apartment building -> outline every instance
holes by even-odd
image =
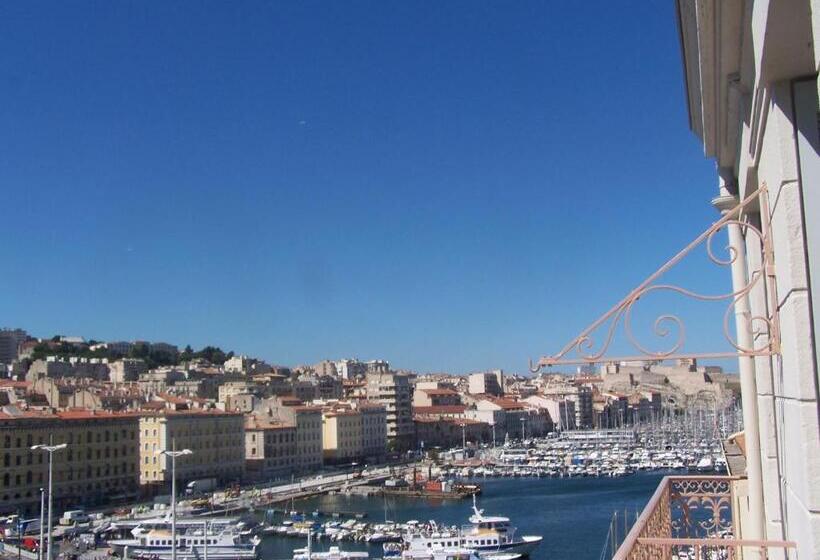
[[[323,427],[323,453],[325,462],[329,464],[337,464],[355,462],[363,457],[362,414],[358,411],[349,406],[332,406],[324,409],[322,413]]]
[[[530,405],[536,407],[546,410],[557,430],[569,430],[576,429],[576,418],[575,401],[563,398],[548,397],[540,394],[536,394],[527,397],[523,400]]]
[[[223,403],[233,396],[247,394],[253,394],[258,392],[258,386],[253,382],[241,380],[243,381],[227,381],[218,386],[218,401]]]
[[[109,380],[114,383],[121,383],[137,381],[140,375],[147,371],[147,365],[145,361],[140,359],[133,359],[126,358],[114,361],[108,363],[109,371]]]
[[[383,405],[377,403],[363,402],[359,402],[356,406],[362,417],[362,453],[365,459],[370,463],[379,462],[385,458],[387,450],[387,433],[386,410]]]
[[[305,406],[298,402],[290,406],[281,405],[277,411],[277,416],[281,421],[289,423],[295,426],[297,439],[296,453],[300,472],[317,470],[323,466],[323,427],[322,408],[318,406]]]
[[[414,436],[414,428],[412,412],[413,386],[409,375],[386,371],[367,373],[364,387],[367,400],[380,403],[386,408],[386,423],[388,440],[397,448],[402,449],[410,448],[413,444]]]
[[[334,363],[337,376],[344,380],[353,380],[357,378],[362,377],[367,373],[367,365],[359,360],[353,359],[342,359]]]
[[[496,396],[500,396],[504,394],[504,375],[502,370],[495,370],[491,372],[475,373],[470,375],[468,379],[469,386],[468,391],[471,394],[484,394]]]
[[[451,388],[420,388],[417,386],[414,391],[413,398],[413,407],[428,407],[461,405],[461,396],[457,391]]]
[[[578,428],[590,428],[594,426],[593,403],[593,393],[590,387],[582,385],[561,384],[563,385],[544,387],[541,392],[548,398],[561,399],[568,399],[574,401],[575,419],[575,426]]]
[[[305,405],[301,400],[291,396],[275,396],[270,398],[260,400],[254,406],[253,414],[266,421],[289,424],[296,427],[297,444],[296,450],[299,472],[305,472],[320,469],[323,463],[322,435],[323,437],[322,406]]]
[[[140,472],[140,483],[144,485],[161,485],[171,481],[171,460],[161,451],[171,451],[174,444],[177,450],[189,449],[194,453],[177,459],[176,470],[178,483],[205,477],[214,477],[223,483],[242,479],[245,469],[245,458],[244,415],[239,413],[210,409],[166,410],[155,412],[143,413],[139,420]]]
[[[298,440],[297,427],[292,424],[269,421],[254,415],[248,415],[245,420],[245,449],[246,471],[248,478],[255,480],[271,480],[294,473],[299,471],[300,461],[298,453]]]
[[[30,449],[35,444],[67,444],[66,448],[53,454],[54,507],[59,511],[75,506],[88,506],[108,502],[126,501],[136,498],[139,488],[139,474],[138,470],[139,416],[132,413],[116,413],[75,410],[55,412],[25,411],[9,406],[0,410],[0,452],[2,456],[2,468],[0,472],[0,513],[19,512],[29,516],[39,511],[40,497],[39,491],[48,483],[48,457],[46,452]]]
[[[420,447],[426,450],[436,447],[448,448],[457,446],[461,447],[463,443],[470,444],[487,443],[492,442],[492,426],[486,422],[464,418],[457,419],[453,418],[439,418],[420,415],[415,415],[414,420],[417,441]]]

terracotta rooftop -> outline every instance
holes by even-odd
[[[22,410],[11,413],[4,411],[0,411],[0,420],[18,420],[51,419],[67,421],[97,419],[109,420],[121,418],[135,418],[140,415],[135,412],[119,412],[99,411],[83,409],[70,409],[62,411],[50,412],[39,410]]]
[[[413,407],[413,413],[421,415],[452,414],[463,414],[467,409],[467,405],[440,405],[436,406]]]
[[[514,400],[505,398],[489,397],[485,397],[485,399],[505,410],[518,410],[526,408],[524,404]]]
[[[146,410],[142,411],[141,416],[224,416],[243,416],[243,413],[218,409],[191,409],[181,410],[163,409],[158,411],[154,411]]]
[[[245,430],[267,430],[290,429],[296,427],[292,424],[262,419],[256,416],[251,415],[245,417]]]

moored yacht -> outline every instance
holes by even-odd
[[[254,560],[257,556],[256,548],[259,541],[255,538],[249,539],[242,535],[239,520],[234,518],[209,519],[208,520],[190,519],[176,519],[176,560],[200,560],[206,556],[210,560]],[[171,560],[173,544],[171,515],[165,517],[141,520],[131,531],[133,538],[112,540],[108,543],[114,552],[124,557],[126,547],[128,558],[160,560]]]
[[[485,516],[483,510],[478,508],[474,496],[473,503],[473,515],[469,517],[470,525],[464,525],[460,531],[456,532],[448,530],[439,531],[435,526],[431,530],[421,533],[413,533],[404,535],[404,542],[416,544],[420,543],[430,549],[437,548],[451,548],[455,547],[474,550],[482,557],[501,552],[517,554],[523,556],[527,556],[539,545],[544,537],[538,536],[524,536],[520,538],[515,537],[516,528],[511,525],[509,518],[501,516]]]
[[[497,552],[488,552],[480,555],[476,550],[457,546],[435,546],[418,534],[412,534],[404,545],[404,549],[401,553],[401,560],[519,560],[523,557],[520,553]]]

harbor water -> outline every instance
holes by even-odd
[[[617,540],[623,541],[625,513],[630,526],[647,502],[665,473],[655,471],[619,478],[481,478],[474,480],[482,486],[483,493],[478,499],[478,505],[486,514],[507,516],[517,529],[516,536],[541,535],[545,539],[531,556],[531,560],[598,560],[609,540],[608,536],[614,512],[618,512]],[[468,500],[437,500],[333,494],[295,502],[293,508],[308,515],[314,511],[338,511],[367,513],[363,521],[380,524],[386,520],[399,522],[435,520],[439,524],[460,526],[467,523],[472,511],[472,502]],[[291,558],[293,549],[304,547],[307,543],[302,539],[279,536],[266,536],[260,547],[261,560],[279,560]],[[382,545],[349,542],[335,543],[323,540],[314,543],[314,550],[325,550],[332,544],[337,544],[346,550],[368,550],[372,558],[381,558]]]

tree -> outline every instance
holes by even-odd
[[[180,353],[179,360],[183,362],[187,362],[192,360],[194,356],[194,351],[190,345],[186,345],[183,351]]]

